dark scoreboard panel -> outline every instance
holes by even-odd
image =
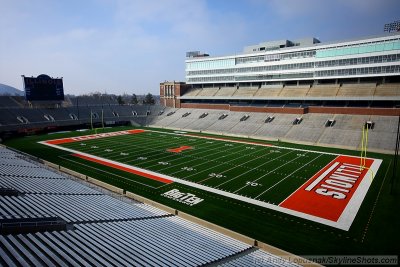
[[[23,77],[24,81],[25,92],[26,100],[31,101],[63,101],[64,97],[63,82],[61,78],[52,78],[46,75],[40,75],[36,78],[32,77]]]

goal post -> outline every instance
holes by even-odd
[[[367,125],[363,125],[362,130],[361,150],[360,161],[360,170],[361,170],[365,169],[366,163],[367,154],[368,144],[368,130],[369,130]]]
[[[360,161],[360,171],[366,170],[371,173],[371,182],[372,182],[374,175],[374,174],[373,170],[367,167],[366,166],[367,153],[368,145],[368,132],[369,130],[368,125],[363,125],[362,130],[361,150]]]

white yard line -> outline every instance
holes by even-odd
[[[250,171],[247,171],[226,181],[225,181],[215,187],[220,187],[222,185],[227,183],[244,175],[253,170],[248,170]],[[282,155],[276,158],[270,160],[266,162],[259,166],[262,166],[268,163],[276,160],[280,158],[293,152],[294,151],[289,151],[289,152]],[[283,165],[281,165],[278,167],[268,172],[262,176],[259,178],[261,178],[278,169],[294,160],[298,158],[296,158],[288,162]],[[243,188],[238,189],[239,190]],[[236,192],[235,190],[234,194]],[[256,181],[259,179],[255,180]]]
[[[256,160],[270,155],[270,153],[266,153],[266,154],[256,157],[255,158],[248,161],[241,163],[243,164],[235,165],[235,166],[218,173],[219,174],[221,174],[234,169],[238,167],[241,167],[246,164],[254,160]],[[232,158],[234,159],[224,162],[223,162],[217,165],[215,165],[210,168],[200,172],[198,173],[210,171],[209,170],[222,165],[229,163],[229,162],[237,160],[243,157],[247,157],[254,153],[258,153],[261,151],[255,151],[251,153],[243,155],[237,158]],[[198,183],[202,183],[214,177],[209,177],[205,179],[198,182]],[[254,168],[251,170],[259,170],[258,168]],[[199,174],[197,173],[190,176],[196,175]],[[262,164],[263,165],[258,165],[260,166],[264,165]]]
[[[255,199],[257,199],[262,195],[270,190],[292,175],[305,167],[310,164],[314,161],[321,156],[323,155],[321,154],[317,156],[317,157],[310,161],[309,162],[298,169],[289,174],[280,180],[270,187],[268,188],[264,191],[255,197]]]
[[[243,147],[233,147],[223,151],[220,150],[220,146],[219,148],[219,152],[211,154],[207,154],[207,157],[220,153],[224,153],[225,155],[216,159],[212,159],[208,160],[207,158],[202,157],[198,157],[193,160],[187,161],[183,163],[176,165],[170,167],[173,167],[185,164],[192,161],[200,159],[204,159],[207,161],[194,165],[189,166],[192,167],[197,167],[205,164],[209,164],[212,162],[216,162],[220,164],[214,165],[213,164],[212,168],[229,163],[229,162],[234,161],[240,158],[248,156],[255,153],[259,152],[261,151],[255,151],[249,154],[242,155],[244,154],[240,152],[235,152],[228,154],[227,152],[231,150],[235,150]],[[232,155],[233,154],[242,154],[241,156],[228,161],[222,162],[218,161],[222,158],[227,157]],[[186,176],[186,178],[190,177],[194,175],[198,175],[199,173],[206,172],[207,168],[206,170],[204,170],[188,176]],[[181,170],[178,171],[171,174],[174,174],[183,171]],[[191,155],[187,155],[188,158],[193,157],[192,154]],[[237,165],[233,168],[235,168],[244,164],[239,164],[241,165]],[[261,156],[256,158],[264,157],[265,155]],[[169,166],[168,168],[161,169],[164,170],[170,168]],[[248,162],[254,160],[253,158],[252,160],[246,162]]]

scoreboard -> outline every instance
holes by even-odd
[[[63,83],[62,78],[52,78],[47,75],[43,74],[36,77],[27,77],[23,76],[24,83],[25,95],[27,101],[64,101],[64,96]]]

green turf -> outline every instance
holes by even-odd
[[[314,174],[335,158],[335,156],[325,154],[267,147],[245,144],[228,142],[220,140],[211,140],[181,135],[174,135],[157,132],[144,132],[139,134],[123,135],[64,144],[60,146],[108,159],[194,182],[240,195],[271,203],[278,204]],[[183,146],[188,146],[192,148],[178,153],[168,152],[168,149],[177,148]]]
[[[398,194],[390,195],[391,156],[371,153],[367,156],[383,159],[381,167],[349,231],[344,231],[334,228],[211,193],[179,184],[166,185],[71,156],[68,152],[51,148],[37,143],[39,141],[71,136],[84,135],[80,131],[75,133],[34,136],[9,140],[6,144],[32,155],[45,159],[154,200],[265,242],[300,255],[316,254],[396,254],[399,250],[398,239],[400,231],[398,226],[399,220],[399,199]],[[333,159],[331,155],[272,148],[179,136],[152,132],[126,136],[112,137],[62,145],[71,148],[191,181],[243,195],[257,197],[261,200],[277,204]],[[191,207],[161,196],[161,193],[173,188],[192,193],[204,199],[200,204]],[[348,151],[329,148],[313,147],[279,142],[279,146],[354,155],[359,155],[358,151]],[[165,151],[169,148],[175,148],[186,145],[195,147],[178,154]],[[290,174],[290,178],[285,179],[266,193],[261,193]],[[247,181],[254,181],[262,185],[246,186]],[[224,175],[220,178],[210,177],[211,173]],[[250,140],[262,143],[278,143],[258,140]],[[126,128],[107,129],[107,131],[121,130]],[[172,132],[164,129],[152,129],[160,131]],[[158,162],[167,162],[171,165],[163,165]],[[231,139],[240,140],[240,138],[224,137]],[[114,151],[105,152],[106,148]],[[186,170],[193,167],[195,171]],[[130,154],[124,156],[121,152]]]

